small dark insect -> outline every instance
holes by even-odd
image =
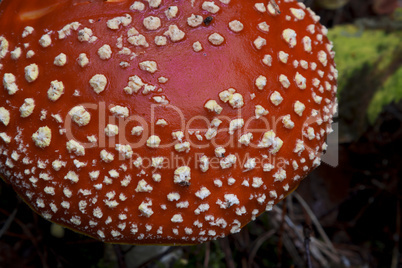
[[[270,0],[270,2],[273,6],[277,14],[280,14],[281,13],[279,7],[275,1],[276,0]]]
[[[227,201],[226,204],[226,208],[229,208],[233,206],[233,203],[229,201]]]
[[[209,16],[205,18],[203,22],[206,26],[209,26],[213,19],[213,17],[211,16]]]
[[[189,182],[180,182],[179,184],[180,186],[184,186],[187,187],[191,185],[191,183]]]

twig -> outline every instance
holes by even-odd
[[[305,225],[303,231],[304,229],[304,234],[305,238],[304,239],[304,243],[306,255],[306,263],[308,268],[313,268],[311,260],[310,247],[310,241],[311,231],[312,231],[310,226],[309,225]]]
[[[210,255],[210,242],[207,242],[205,245],[205,254],[203,266],[204,268],[208,268]]]
[[[14,220],[16,215],[18,211],[18,207],[16,207],[13,211],[8,217],[3,226],[0,230],[0,238],[5,234]]]
[[[57,263],[55,266],[56,267],[64,267],[68,266],[69,262],[67,259],[56,251],[55,248],[51,247],[49,247],[49,250],[52,255],[56,259]]]
[[[127,268],[127,267],[123,251],[122,250],[120,245],[114,244],[113,247],[117,258],[118,266],[120,268]]]
[[[372,205],[375,201],[380,195],[383,191],[383,189],[378,189],[369,199],[368,197],[367,203],[362,207],[361,207],[359,211],[349,223],[349,225],[354,226],[355,226],[357,222],[366,212]]]
[[[125,254],[126,254],[132,250],[137,246],[134,245],[130,245],[130,246],[124,249],[123,248],[121,249],[124,255]]]
[[[323,239],[327,245],[332,251],[338,255],[336,250],[333,245],[331,241],[325,232],[322,226],[319,222],[317,218],[306,202],[304,200],[297,192],[295,192],[293,193],[295,197],[305,210],[308,214],[314,225],[317,229],[320,235]]]
[[[319,262],[321,267],[328,267],[330,266],[329,262],[323,253],[325,253],[326,256],[333,261],[334,259],[329,251],[329,253],[328,254],[328,249],[326,244],[322,241],[315,238],[316,237],[311,237],[310,247],[310,251],[311,255],[315,260]]]
[[[183,249],[183,246],[172,246],[165,251],[150,259],[146,261],[137,267],[139,268],[143,268],[148,267],[148,265],[154,262],[171,253],[175,251]]]
[[[328,250],[327,245],[323,242],[312,237],[311,236],[310,250],[311,254],[314,258],[320,262],[322,267],[328,267],[328,262],[324,258],[320,252],[325,252],[330,258],[336,262],[339,262],[339,258],[330,253],[333,251]],[[293,232],[300,243],[296,244],[293,239],[293,243],[300,248],[303,244],[304,239],[302,230],[300,226],[296,226],[291,219],[287,215],[285,218],[286,224],[290,227],[289,230]],[[295,262],[298,261],[298,266],[303,266],[304,263],[296,253],[294,249],[289,245],[285,245]],[[282,212],[280,208],[274,207],[274,211],[280,215]],[[291,249],[293,252],[292,254]]]
[[[231,268],[235,268],[235,264],[233,259],[231,250],[229,244],[227,236],[226,238],[220,239],[219,242],[222,248],[224,253],[225,253],[226,267]]]
[[[288,216],[292,219],[295,219],[295,212],[293,202],[293,195],[290,194],[284,201],[287,203],[287,208],[288,214],[287,212]]]
[[[334,262],[336,263],[340,263],[340,258],[338,253],[337,252],[333,252],[332,250],[328,248],[327,244],[321,240],[314,238],[316,237],[311,237],[311,249],[313,249],[315,248],[320,251],[320,256],[322,256],[321,252],[322,253],[326,255],[326,256]],[[312,256],[316,257],[320,257],[317,254]]]
[[[398,267],[399,257],[402,257],[402,256],[397,256],[400,255],[399,250],[399,245],[401,230],[401,211],[400,200],[397,200],[396,222],[395,244],[394,245],[393,254],[391,264],[391,268],[396,268]]]
[[[278,262],[277,267],[282,267],[282,259],[283,243],[283,239],[285,223],[285,217],[287,212],[286,202],[283,202],[282,205],[282,211],[280,227],[278,244],[277,249],[278,247],[278,254],[277,252],[278,258]]]
[[[244,268],[252,268],[248,266],[248,262],[246,257],[243,255],[241,263],[241,267]]]
[[[260,236],[256,239],[249,255],[248,263],[248,267],[252,267],[252,265],[254,261],[255,255],[256,257],[257,252],[263,243],[271,237],[276,233],[276,231],[275,229],[269,230],[271,231],[266,232]]]
[[[232,236],[234,239],[236,249],[241,252],[247,250],[248,246],[249,239],[245,236],[248,234],[248,230],[245,228],[243,228],[240,232],[235,234]]]
[[[46,260],[47,260],[46,255],[47,254],[42,253],[39,247],[39,244],[37,240],[37,236],[34,236],[27,226],[21,221],[17,218],[14,219],[14,220],[20,227],[27,238],[32,243],[41,262],[41,267],[46,268],[48,268],[49,267]],[[33,214],[34,218],[36,214]]]
[[[238,267],[241,267],[248,268],[248,263],[249,249],[251,248],[250,241],[250,234],[248,228],[244,228],[238,233],[231,236],[234,238],[235,243],[234,243],[236,251],[240,252],[241,260],[240,265],[238,261],[237,263]]]
[[[297,250],[295,241],[291,238],[290,238],[288,234],[285,233],[284,236],[284,245],[287,250],[287,251],[292,258],[293,261],[296,267],[303,267],[304,263],[303,260],[299,254],[298,250]]]
[[[297,251],[295,244],[295,238],[291,239],[285,232],[283,242],[288,252],[292,258],[296,266],[301,267],[305,264],[304,263]],[[286,224],[290,227],[288,232],[293,232],[297,239],[303,242],[303,238],[300,230],[299,229],[292,221],[288,216],[285,216],[285,220]],[[283,211],[279,208],[276,205],[273,209],[276,214],[280,217],[282,217]],[[280,220],[276,218],[276,220],[271,222],[275,225],[275,227],[279,228],[280,224],[279,225]]]

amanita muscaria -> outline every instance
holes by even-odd
[[[0,92],[0,174],[35,211],[49,220],[106,242],[142,244],[195,244],[236,233],[250,221],[273,206],[291,192],[312,169],[319,165],[336,107],[336,82],[337,76],[331,44],[326,37],[326,28],[319,24],[319,18],[301,3],[289,0],[265,1],[220,0],[210,1],[139,0],[135,1],[3,0],[0,4],[0,72],[3,88]]]

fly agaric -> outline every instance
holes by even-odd
[[[141,0],[51,0],[3,0],[0,4],[0,75],[4,84],[0,94],[0,174],[35,211],[46,219],[106,242],[138,244],[191,244],[200,243],[238,232],[243,226],[274,205],[295,189],[303,178],[320,163],[320,157],[327,146],[325,142],[336,107],[336,72],[332,47],[326,36],[327,29],[319,24],[319,17],[301,3],[291,0],[264,1],[222,0],[207,1]]]

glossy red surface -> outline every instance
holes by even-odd
[[[109,2],[105,1],[29,1],[3,0],[0,5],[0,32],[9,44],[9,52],[19,46],[23,51],[19,59],[12,59],[8,53],[1,59],[0,78],[6,73],[14,73],[19,90],[12,96],[5,90],[0,91],[0,106],[10,111],[10,124],[0,124],[0,132],[12,137],[10,144],[0,139],[0,173],[33,209],[53,221],[104,241],[124,243],[179,244],[198,243],[226,235],[237,230],[266,209],[269,201],[276,203],[295,188],[314,166],[313,161],[320,156],[333,113],[336,87],[336,75],[324,28],[305,10],[305,18],[298,21],[288,8],[302,8],[295,2],[277,1],[282,13],[274,15],[256,10],[255,1],[232,0],[228,5],[215,1],[220,8],[216,15],[201,9],[202,1],[184,2],[166,0],[156,9],[144,1],[145,11],[129,10],[134,1]],[[145,84],[155,85],[161,92],[127,94],[123,91],[132,75],[138,75]],[[174,43],[167,37],[167,46],[156,46],[153,41],[156,36],[162,36],[173,23],[186,33],[184,39]],[[257,148],[265,131],[273,130],[284,143],[278,153],[270,153],[270,148]],[[239,110],[220,100],[219,93],[232,87],[243,96],[245,105]],[[84,105],[91,116],[90,124],[80,127],[70,120],[69,111],[76,105]],[[36,147],[31,137],[42,126],[48,126],[52,131],[51,144],[45,148]],[[225,156],[232,154],[237,155],[237,162],[232,168],[222,169],[214,151],[219,145],[226,148]],[[134,26],[148,41],[149,47],[137,47],[127,42],[127,30]],[[174,171],[181,166],[191,167],[190,186],[184,186],[174,183]],[[172,136],[173,131],[184,131],[185,138],[191,145],[190,152],[177,152],[174,148],[176,141]],[[65,87],[63,95],[56,101],[49,100],[46,94],[53,80],[62,81]],[[92,89],[88,81],[96,74],[106,75],[108,82],[105,90],[98,95]],[[118,30],[109,29],[106,24],[108,20],[127,14],[132,15],[132,22],[127,26],[120,25]],[[193,28],[186,23],[192,13],[214,18],[211,23]],[[19,109],[26,97],[35,99],[34,113],[26,118],[20,118]],[[258,164],[253,170],[245,171],[243,165],[249,157],[274,165],[274,169],[268,172]],[[29,84],[24,77],[24,67],[35,62],[39,67],[39,77]],[[93,43],[77,41],[77,32],[85,27],[90,28],[98,39]],[[143,19],[151,15],[161,17],[162,25],[159,29],[150,31],[143,26]],[[66,144],[71,138],[85,146],[85,156],[79,156],[67,150]],[[204,136],[214,118],[222,120],[217,137],[209,141]],[[71,22],[80,22],[80,27],[64,39],[60,39],[57,32]],[[130,145],[133,151],[132,159],[122,159],[114,148],[116,144]],[[217,204],[218,200],[224,200],[225,194],[235,194],[240,203],[223,209]],[[293,48],[282,38],[283,31],[289,28],[297,32],[297,45]],[[117,105],[129,108],[129,117],[124,119],[111,115],[109,108]],[[245,125],[231,135],[228,131],[230,120],[243,117]],[[156,61],[158,69],[154,74],[139,69],[139,62]],[[205,103],[212,98],[224,109],[219,115],[204,108]],[[105,44],[111,45],[112,57],[103,61],[98,55],[98,49]],[[152,201],[153,216],[145,217],[139,210],[140,203]],[[104,128],[111,123],[119,125],[119,136],[106,137]],[[162,142],[159,148],[150,148],[145,144],[150,135],[158,135]],[[137,55],[133,58],[121,54],[117,41],[121,36],[124,45]],[[211,159],[208,172],[200,171],[198,160],[203,154]],[[220,33],[226,40],[219,46],[212,45],[207,38],[214,33]],[[240,20],[245,29],[238,33],[231,31],[227,24],[233,20]],[[152,157],[165,157],[164,167],[158,169],[149,167]],[[45,32],[50,34],[52,41],[50,47],[43,48],[38,41]],[[67,62],[63,67],[53,65],[54,58],[61,53],[67,54]],[[238,143],[239,137],[248,132],[254,133],[250,146]],[[167,20],[165,12],[170,5],[178,5],[177,17]],[[114,153],[115,159],[107,164],[99,158],[102,150]],[[277,107],[268,99],[275,90],[283,96],[283,100]],[[152,188],[152,192],[137,192],[137,184],[144,179]],[[299,89],[295,82],[296,72],[306,78],[306,89]],[[296,100],[306,105],[303,116],[298,116],[293,110]],[[80,53],[87,53],[89,60],[88,66],[82,67],[76,61]],[[267,77],[267,86],[262,90],[257,89],[255,82],[260,75]],[[259,119],[255,118],[255,105],[262,106],[270,112]],[[266,38],[267,45],[258,50],[252,42],[259,36]],[[295,125],[291,130],[283,126],[282,117],[289,114]],[[312,52],[305,51],[302,41],[303,36],[311,36]],[[131,128],[141,124],[145,129],[141,136],[131,136]],[[281,73],[289,77],[290,87],[285,89],[278,80]],[[64,178],[69,171],[75,171],[79,177],[77,184]],[[302,153],[294,153],[297,139],[303,140],[306,148]],[[205,186],[211,194],[202,200],[195,193]],[[52,169],[52,162],[58,159],[67,164],[58,171]],[[318,59],[319,50],[327,53],[328,63],[324,66]],[[164,96],[170,103],[162,106],[152,99],[156,96]],[[274,175],[282,169],[286,171],[286,179],[276,182]],[[104,179],[113,169],[120,175],[106,184]],[[21,35],[26,26],[33,26],[34,32],[23,39]],[[317,137],[310,140],[305,134],[308,127],[313,127]],[[208,204],[210,209],[197,215],[194,211],[202,204]],[[192,43],[200,41],[204,49],[199,52],[193,52]],[[286,64],[278,59],[280,50],[290,55]],[[169,201],[167,195],[173,192],[181,194],[179,201]],[[272,55],[272,66],[267,66],[262,62],[265,54]],[[265,21],[269,26],[269,32],[265,33],[258,28],[258,24]],[[144,160],[143,167],[138,168],[133,164],[139,155]],[[263,185],[258,187],[251,186],[255,177],[262,178]],[[172,223],[173,214],[181,214],[183,222]],[[95,170],[101,173],[97,180],[91,179],[88,174]],[[177,208],[177,202],[188,201],[189,208]],[[100,218],[92,215],[95,208],[100,208],[103,214]],[[112,209],[105,201],[115,200],[120,204]],[[97,136],[97,144],[88,143],[87,136]],[[55,194],[45,194],[44,187],[54,187]],[[66,187],[74,194],[70,199],[62,192]],[[122,186],[121,181],[131,175],[129,186]],[[166,119],[167,126],[155,125],[158,119]],[[161,182],[151,179],[154,172],[161,175]],[[314,102],[313,93],[323,97],[320,103]],[[320,81],[321,90],[313,85],[314,77]],[[41,174],[47,174],[53,178],[47,181],[40,178]],[[86,163],[84,167],[77,168],[74,160]],[[27,60],[26,54],[30,49],[36,54]],[[203,137],[201,141],[192,133],[198,130]],[[314,25],[314,35],[307,30],[308,25]],[[130,63],[126,69],[119,66],[122,61]],[[157,82],[161,76],[168,78],[166,83]],[[222,180],[223,187],[216,187],[216,179]],[[75,225],[70,219],[79,217],[80,223]],[[301,59],[308,63],[307,69],[301,67]],[[62,202],[70,202],[69,210],[62,206]],[[52,115],[59,115],[63,122],[57,122]],[[270,191],[275,191],[278,198],[270,197]],[[193,224],[197,220],[204,223],[202,227]],[[95,183],[103,185],[101,190],[94,188]],[[138,232],[133,233],[133,224],[138,225]],[[298,164],[296,171],[291,162],[295,160]],[[236,179],[233,184],[227,182],[230,177]],[[45,163],[43,168],[37,166],[39,162]],[[331,87],[324,90],[326,81]],[[20,156],[13,159],[13,151]],[[46,111],[46,119],[40,111]],[[36,178],[37,182],[33,184],[31,178]],[[313,62],[318,68],[311,68]],[[106,237],[99,234],[100,229]]]

